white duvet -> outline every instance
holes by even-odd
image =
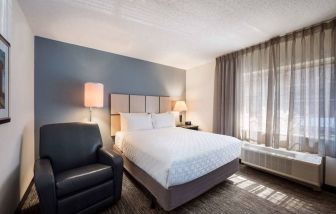
[[[116,144],[122,150],[124,155],[132,162],[145,171],[164,187],[168,189],[171,186],[182,184],[191,181],[208,173],[239,157],[241,149],[241,141],[232,137],[204,132],[180,128],[163,128],[161,129],[156,129],[119,133],[116,137]]]

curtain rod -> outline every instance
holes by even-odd
[[[334,21],[336,21],[336,17],[332,17],[334,18],[328,19],[326,20],[312,25],[305,27],[299,29],[291,32],[280,35],[279,36],[279,37],[283,37],[294,34],[295,33],[304,31],[308,30],[321,26],[321,25],[330,24]]]
[[[329,25],[333,23],[331,22],[336,22],[336,17],[334,17],[329,19],[328,19],[318,23],[305,27],[299,29],[291,32],[276,36],[269,38],[269,39],[247,47],[229,52],[216,57],[215,59],[219,58],[220,57],[235,53],[252,48],[258,46],[265,44],[267,42],[276,38],[285,38],[286,36],[290,36],[294,34],[299,32],[303,32],[308,30],[313,29],[322,25],[328,24],[326,25]]]

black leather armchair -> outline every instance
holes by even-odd
[[[46,125],[40,128],[40,159],[36,160],[34,170],[34,180],[40,203],[42,213],[54,214],[59,213],[93,213],[111,204],[120,199],[122,187],[123,165],[123,161],[121,157],[111,151],[108,152],[102,149],[102,141],[98,125],[94,124],[80,123],[66,123],[58,124]]]

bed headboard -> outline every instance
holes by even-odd
[[[171,98],[166,96],[149,96],[141,95],[119,94],[110,94],[110,102],[111,106],[110,110],[111,118],[111,136],[115,136],[115,132],[120,131],[120,116],[119,112],[130,113],[161,113],[171,111],[172,107]]]

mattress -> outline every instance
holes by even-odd
[[[148,130],[119,133],[120,138],[118,144],[124,155],[131,161],[146,172],[166,189],[172,186],[186,183],[202,176],[232,161],[240,156],[241,148],[241,141],[232,137],[204,132],[180,128],[164,128]]]

